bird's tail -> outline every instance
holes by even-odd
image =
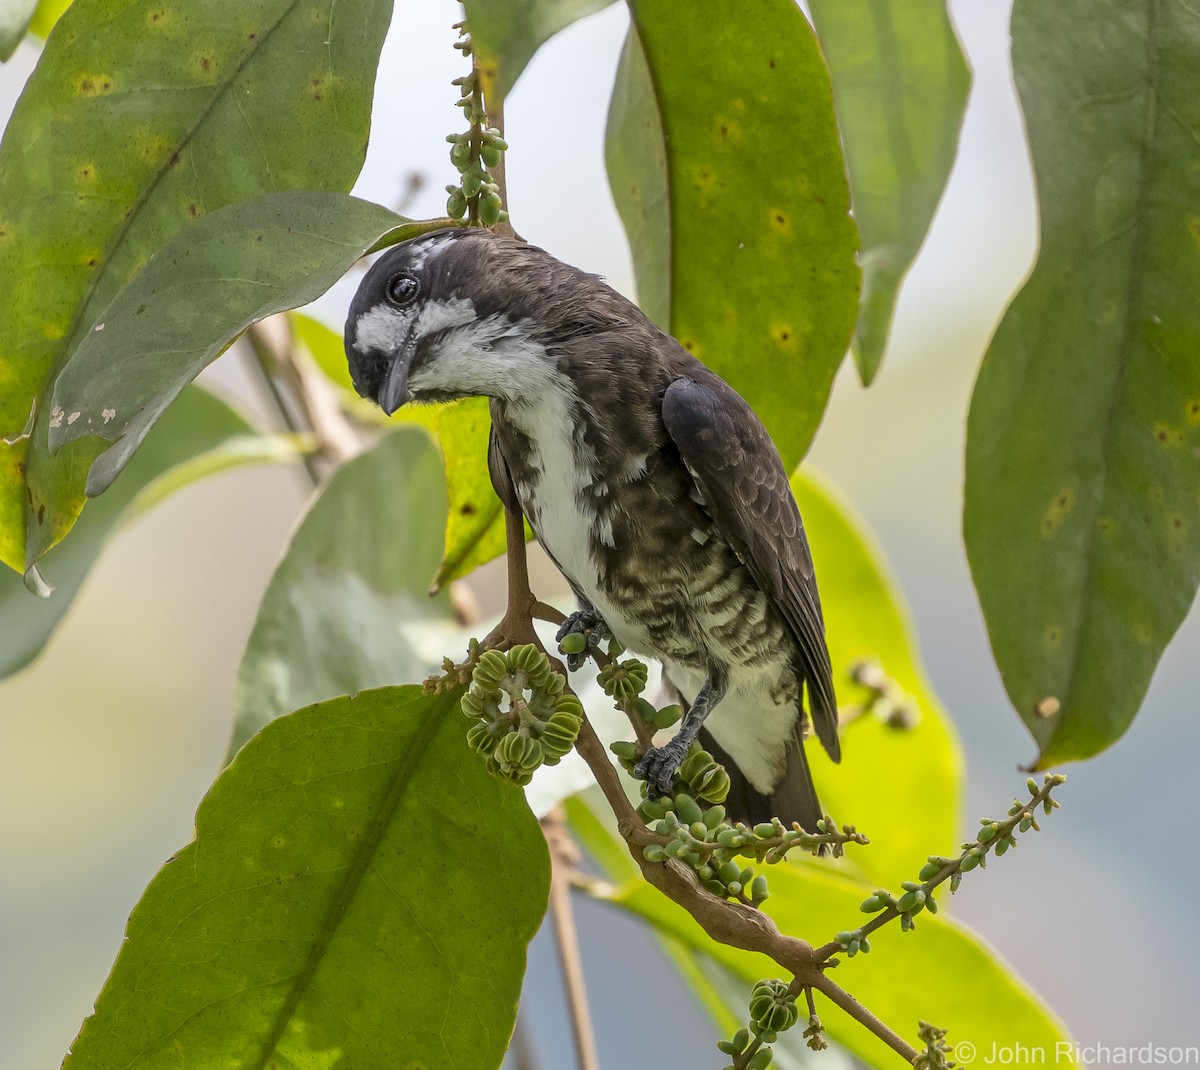
[[[822,810],[816,794],[799,730],[788,746],[786,770],[773,791],[766,795],[753,787],[729,755],[704,727],[698,732],[701,743],[726,770],[731,780],[730,792],[724,804],[730,820],[756,824],[777,817],[789,828],[794,821],[808,832],[816,832],[818,820],[822,817]]]

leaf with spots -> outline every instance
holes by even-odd
[[[649,315],[741,393],[762,418],[790,468],[804,455],[823,413],[835,373],[850,343],[861,280],[856,258],[858,248],[828,73],[807,21],[793,0],[711,0],[699,22],[691,6],[671,0],[630,0],[633,22],[609,116],[607,159],[613,196],[629,231],[639,289]]]
[[[27,434],[36,399],[41,399],[26,456],[24,525],[0,535],[0,554],[18,570],[30,565],[67,532],[83,505],[83,482],[97,446],[84,442],[50,458],[44,446],[50,416],[47,386],[106,306],[176,231],[215,208],[267,192],[291,189],[350,190],[364,159],[377,58],[390,20],[391,0],[206,0],[76,0],[57,21],[0,143],[0,276],[9,282],[0,310],[0,441]],[[11,501],[14,488],[6,484],[0,496]]]
[[[39,654],[70,607],[99,553],[117,526],[143,508],[150,495],[160,501],[169,482],[178,487],[183,467],[193,460],[210,456],[224,446],[253,434],[245,419],[227,404],[197,386],[189,387],[151,433],[127,470],[126,478],[82,516],[71,538],[52,549],[46,561],[57,583],[52,599],[33,599],[16,572],[0,569],[0,678],[20,670]]]
[[[820,747],[809,745],[807,751],[823,808],[841,822],[852,822],[871,837],[871,847],[847,859],[866,879],[889,885],[911,877],[914,865],[931,852],[950,852],[958,845],[963,769],[962,756],[954,730],[923,670],[904,598],[865,522],[827,481],[805,468],[790,480],[810,541],[821,597],[842,727],[843,762],[834,766]],[[856,668],[871,665],[883,674],[874,690],[855,681]]]
[[[241,750],[198,807],[195,839],[161,869],[132,913],[116,965],[65,1062],[63,1070],[230,1066],[336,1067],[340,1070],[434,1067],[499,1067],[512,1032],[529,943],[543,916],[548,895],[549,861],[544,839],[519,787],[491,777],[466,741],[456,693],[428,697],[414,686],[333,699],[274,721]]]
[[[871,383],[882,361],[899,287],[923,240],[953,163],[971,77],[943,0],[874,0],[852,4],[841,0],[810,0],[808,7],[829,67],[846,158],[855,218],[862,235],[863,294],[852,349],[862,383]]]
[[[464,0],[464,8],[488,99],[492,106],[502,103],[536,51],[551,37],[580,19],[610,6],[615,0]]]
[[[1039,746],[1038,767],[1094,755],[1118,739],[1134,717],[1165,646],[1191,606],[1200,578],[1200,176],[1195,143],[1200,124],[1200,10],[1174,0],[1135,3],[1017,0],[1012,21],[1014,65],[1037,178],[1042,241],[1037,266],[998,328],[976,382],[968,423],[964,531],[973,576],[1007,693]],[[1063,42],[1077,39],[1086,27],[1087,48],[1064,48]]]
[[[440,623],[450,625],[453,615],[447,594],[431,600],[426,589],[441,556],[446,501],[439,454],[424,430],[401,426],[383,437],[373,448],[343,465],[325,483],[296,530],[264,594],[238,673],[232,754],[269,721],[303,705],[372,687],[417,682],[438,668],[444,651],[430,646]]]
[[[78,347],[55,382],[50,409],[49,446],[56,451],[80,439],[92,438],[113,443],[93,464],[87,480],[88,495],[95,496],[110,486],[156,419],[188,383],[254,321],[314,300],[380,240],[402,240],[419,232],[424,224],[410,224],[381,206],[335,193],[291,191],[267,195],[219,209],[171,239],[131,285],[122,290]]]

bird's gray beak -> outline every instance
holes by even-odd
[[[409,372],[416,347],[414,333],[410,327],[397,347],[377,399],[379,405],[387,415],[391,415],[411,399],[408,387]]]

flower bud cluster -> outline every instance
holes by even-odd
[[[472,747],[486,756],[488,770],[494,775],[526,785],[539,765],[555,765],[573,748],[582,723],[583,709],[577,698],[565,690],[565,678],[553,670],[547,656],[531,643],[505,651],[489,650],[480,654],[473,670],[470,687],[461,700],[462,712],[474,721],[466,735]]]
[[[1015,799],[1005,820],[981,819],[976,841],[963,844],[958,858],[930,855],[918,874],[918,881],[903,881],[899,897],[884,889],[877,889],[859,905],[863,913],[874,914],[889,910],[900,917],[902,931],[909,931],[915,927],[914,917],[923,910],[937,914],[938,906],[932,890],[948,879],[951,893],[957,890],[964,874],[976,868],[985,868],[988,853],[993,851],[998,857],[1017,845],[1016,833],[1041,830],[1034,813],[1040,807],[1047,815],[1060,805],[1050,793],[1067,779],[1062,774],[1047,774],[1040,786],[1032,777],[1025,784],[1032,798],[1025,802]],[[868,952],[871,947],[862,929],[838,932],[835,939],[851,957],[859,951]],[[877,927],[881,918],[871,924]]]
[[[730,1040],[719,1041],[717,1045],[722,1052],[736,1057],[737,1061],[725,1070],[741,1067],[764,1070],[773,1064],[773,1051],[767,1045],[776,1042],[779,1033],[791,1028],[799,1019],[800,1012],[786,982],[778,979],[762,979],[753,986],[749,1000],[750,1022],[749,1028],[740,1028]],[[813,1017],[804,1035],[820,1037],[821,1023]],[[826,1046],[821,1038],[821,1047]]]
[[[451,144],[450,159],[461,177],[458,183],[447,185],[447,214],[456,221],[467,217],[471,224],[491,226],[508,219],[499,187],[489,173],[500,165],[502,152],[508,147],[499,129],[489,126],[483,102],[482,88],[477,70],[473,67],[471,73],[452,82],[461,91],[457,106],[463,109],[469,128],[466,132],[448,135],[447,140]],[[457,23],[461,38],[455,45],[467,58],[473,55],[473,46],[465,23]]]

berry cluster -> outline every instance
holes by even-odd
[[[488,173],[500,165],[502,152],[508,147],[499,129],[489,126],[478,73],[473,65],[471,73],[452,82],[461,91],[457,105],[463,109],[469,128],[466,132],[448,135],[447,140],[451,145],[450,158],[460,176],[460,183],[447,185],[447,212],[452,219],[460,220],[466,217],[472,225],[491,226],[507,220],[499,185]],[[473,55],[473,46],[465,23],[457,23],[461,38],[455,45],[467,58]]]
[[[582,723],[583,709],[577,698],[565,690],[565,678],[553,670],[546,655],[530,643],[502,652],[491,649],[480,654],[472,672],[470,687],[461,700],[462,712],[475,721],[466,734],[472,747],[486,756],[489,773],[527,785],[538,766],[557,764],[573,747]]]
[[[717,1045],[722,1052],[735,1057],[735,1061],[724,1070],[765,1070],[773,1064],[773,1051],[765,1045],[776,1042],[779,1033],[793,1027],[799,1019],[800,1012],[787,983],[778,979],[762,979],[754,985],[749,999],[750,1027],[738,1030],[730,1040],[719,1041]],[[821,1021],[813,1014],[804,1033],[812,1050],[821,1050],[827,1046],[822,1034]]]

